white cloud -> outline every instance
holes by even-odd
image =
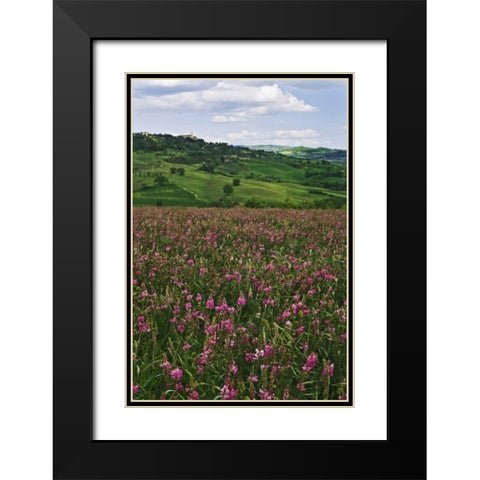
[[[258,138],[259,134],[259,133],[251,131],[245,129],[239,132],[234,132],[228,133],[226,134],[226,138],[231,139],[235,139],[254,138]]]
[[[264,138],[287,139],[295,139],[318,138],[321,134],[315,130],[311,129],[297,130],[279,130],[263,132],[259,132],[251,131],[245,129],[238,132],[232,132],[227,134],[225,137],[232,140],[237,139],[253,139]]]
[[[217,123],[238,122],[242,121],[246,121],[248,118],[247,112],[243,111],[244,112],[239,112],[233,113],[229,115],[214,115],[211,119],[213,122]]]
[[[277,130],[274,132],[275,136],[281,137],[284,138],[311,138],[318,137],[320,136],[319,132],[316,131],[312,129],[307,129],[303,130]]]
[[[209,141],[223,142],[237,144],[253,145],[258,144],[268,144],[288,146],[301,146],[316,147],[321,145],[325,145],[331,143],[327,140],[321,140],[321,136],[319,132],[313,129],[295,130],[278,130],[261,132],[244,129],[239,131],[227,133],[224,138],[209,139]]]
[[[310,138],[290,138],[286,139],[278,138],[264,138],[261,142],[257,142],[253,143],[251,142],[247,144],[251,145],[260,144],[269,145],[290,146],[294,147],[298,146],[311,147],[317,147],[325,145],[328,142],[324,141],[313,140]]]
[[[211,120],[217,123],[238,122],[245,121],[251,118],[265,116],[272,113],[303,112],[312,112],[318,110],[314,106],[307,104],[302,100],[290,93],[281,89],[278,84],[268,85],[250,85],[237,81],[221,81],[210,88],[191,91],[184,91],[162,95],[146,95],[135,99],[134,104],[135,109],[143,111],[166,110],[202,110],[214,113]],[[178,86],[181,80],[151,80],[158,86]]]

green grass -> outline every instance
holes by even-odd
[[[292,183],[270,183],[259,180],[241,178],[241,182],[239,186],[234,187],[234,193],[228,197],[232,200],[243,204],[252,198],[273,202],[283,202],[288,198],[295,202],[310,201],[321,198],[321,195],[307,193],[312,188],[310,187]],[[224,196],[223,190],[223,186],[232,182],[232,178],[221,175],[197,171],[190,169],[186,169],[185,176],[173,175],[169,178],[185,190],[190,192],[197,198],[205,200],[209,202],[217,201]]]
[[[305,171],[306,167],[298,168],[293,167],[287,163],[279,162],[265,162],[249,160],[250,161],[246,162],[252,173],[267,176],[272,176],[277,178],[284,182],[300,183],[305,180]]]
[[[160,201],[162,206],[205,206],[206,202],[198,199],[190,192],[185,190],[179,186],[174,184],[166,184],[133,192],[133,202],[135,206],[155,206]]]
[[[242,205],[252,199],[269,203],[282,203],[288,200],[293,203],[312,202],[328,198],[333,196],[346,198],[346,193],[301,184],[305,179],[305,167],[296,168],[283,161],[265,161],[245,160],[241,165],[240,171],[233,175],[225,172],[214,174],[198,170],[200,164],[184,164],[180,166],[185,169],[185,175],[171,174],[170,167],[179,168],[178,164],[168,162],[165,157],[154,152],[137,152],[134,154],[133,201],[136,206],[156,205],[159,200],[163,206],[205,206],[224,197],[223,186],[232,183],[233,178],[240,178],[240,186],[234,187],[234,193],[227,197],[233,202],[237,202]],[[169,181],[167,185],[155,186],[155,177],[160,174],[168,177]],[[323,194],[308,193],[313,189],[323,192]],[[248,178],[251,174],[256,178]],[[266,181],[270,177],[271,181]]]

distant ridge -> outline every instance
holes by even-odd
[[[299,146],[295,147],[291,146],[267,145],[260,145],[246,146],[242,145],[241,148],[248,148],[254,150],[260,150],[277,153],[287,156],[303,159],[320,161],[324,160],[339,163],[346,164],[347,156],[346,150],[338,149],[332,149],[324,147],[309,147]]]
[[[228,158],[232,159],[236,157],[247,157],[253,155],[266,161],[273,160],[286,160],[293,157],[297,159],[311,161],[326,161],[346,165],[347,157],[347,150],[335,149],[323,147],[286,146],[267,144],[269,145],[257,145],[249,146],[207,142],[191,134],[186,134],[175,136],[167,134],[158,134],[145,132],[133,133],[133,151],[157,151],[161,152],[167,149],[174,149],[178,152],[183,152],[185,158],[175,163],[198,163],[215,159],[220,160],[223,156],[223,161]]]

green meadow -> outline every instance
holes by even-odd
[[[134,134],[133,163],[133,202],[135,206],[221,206],[228,207],[238,205],[255,207],[322,208],[345,208],[346,200],[346,165],[338,162],[320,161],[283,155],[279,153],[221,144],[216,144],[166,135],[148,135]]]

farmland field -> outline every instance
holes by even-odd
[[[134,206],[181,206],[185,207],[230,206],[333,209],[346,208],[346,165],[325,160],[313,160],[278,154],[273,152],[195,140],[163,134],[133,134],[132,198]],[[306,149],[311,155],[320,155],[316,149]],[[232,190],[224,191],[226,185],[232,185]],[[333,156],[337,151],[325,149]]]
[[[254,209],[241,207],[223,208],[134,206],[132,217],[132,363],[133,397],[137,400],[347,400],[347,216],[345,210],[335,210],[272,208]],[[188,193],[172,191],[167,194],[189,201]],[[179,177],[176,188],[180,188],[184,177]],[[174,188],[171,184],[155,188]]]

